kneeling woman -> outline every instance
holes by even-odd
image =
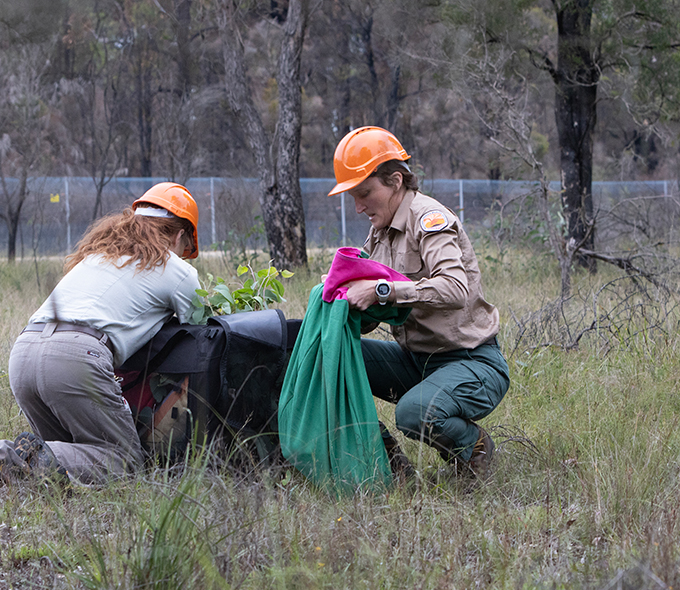
[[[495,338],[499,330],[498,310],[484,299],[479,268],[473,248],[458,217],[437,201],[419,192],[417,180],[405,162],[409,156],[394,135],[379,127],[361,127],[342,138],[335,152],[334,165],[337,184],[329,194],[347,192],[354,198],[357,214],[367,214],[372,226],[363,248],[370,258],[390,267],[411,279],[408,283],[364,280],[351,283],[346,295],[350,306],[363,310],[376,303],[411,307],[412,311],[404,325],[391,328],[396,343],[362,338],[362,351],[373,395],[396,403],[396,426],[410,438],[424,441],[436,448],[445,459],[455,461],[479,476],[486,471],[494,448],[492,438],[475,422],[490,413],[501,401],[509,386],[508,367]]]
[[[34,433],[21,433],[14,443],[15,461],[44,475],[68,472],[69,476],[86,483],[97,482],[136,471],[143,462],[142,450],[129,408],[122,397],[114,369],[152,338],[175,313],[181,323],[189,322],[191,302],[199,285],[196,270],[182,259],[198,256],[197,232],[198,208],[188,190],[180,185],[168,182],[155,185],[123,212],[105,217],[94,224],[65,262],[66,274],[45,302],[34,314],[14,345],[9,360],[10,386]]]

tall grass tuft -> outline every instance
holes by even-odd
[[[120,498],[111,500],[112,518],[100,519],[96,515],[88,516],[83,528],[75,527],[57,503],[53,506],[59,515],[64,533],[69,542],[69,550],[65,553],[55,550],[56,557],[63,565],[64,572],[86,588],[93,590],[109,588],[139,588],[150,587],[168,590],[184,590],[188,588],[223,588],[228,587],[216,564],[216,524],[210,520],[210,477],[207,472],[207,454],[197,453],[178,468],[154,471],[141,478],[130,488],[122,488],[128,493]],[[141,499],[138,490],[142,485],[146,487]]]

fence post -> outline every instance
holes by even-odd
[[[210,176],[210,197],[211,219],[211,232],[212,244],[216,244],[216,233],[215,210],[214,187],[214,177]]]
[[[67,237],[67,254],[71,254],[71,238],[70,215],[69,190],[69,186],[68,177],[64,177],[65,187],[65,207],[66,215]]]
[[[345,247],[346,245],[346,223],[345,200],[345,192],[341,192],[341,222],[342,246]]]
[[[463,221],[464,223],[464,201],[463,184],[463,180],[459,178],[459,217],[462,223]]]

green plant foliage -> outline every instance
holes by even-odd
[[[196,294],[192,302],[194,309],[192,316],[193,324],[205,324],[208,318],[217,315],[225,315],[245,311],[254,311],[268,309],[271,304],[284,302],[284,287],[278,277],[287,278],[292,277],[294,273],[287,270],[279,270],[270,264],[267,268],[255,271],[250,264],[237,266],[237,288],[230,288],[224,279],[208,273],[205,288],[197,289]]]

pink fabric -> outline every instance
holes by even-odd
[[[348,282],[365,279],[374,280],[383,278],[391,282],[396,281],[411,281],[407,277],[383,264],[360,256],[359,248],[345,247],[337,250],[327,277],[324,283],[322,298],[325,302],[330,303],[337,299],[346,299],[347,287],[342,285]]]

